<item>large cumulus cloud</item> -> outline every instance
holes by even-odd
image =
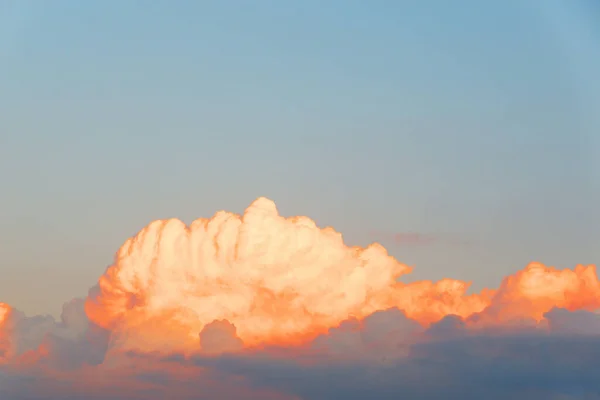
[[[379,244],[361,248],[345,246],[340,234],[329,228],[321,229],[307,217],[281,217],[272,201],[259,198],[242,216],[221,211],[211,219],[198,219],[190,227],[177,220],[155,221],[123,245],[112,264],[86,298],[67,302],[58,321],[48,316],[30,317],[0,302],[0,400],[119,399],[241,400],[420,399],[600,399],[600,315],[600,285],[594,265],[561,270],[535,263],[504,279],[499,288],[467,295],[468,282],[448,279],[402,283],[400,279],[412,269],[391,257]]]

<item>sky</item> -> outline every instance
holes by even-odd
[[[593,369],[599,336],[600,282],[590,264],[598,264],[600,175],[600,5],[595,1],[355,1],[104,1],[100,2],[0,0],[0,397],[8,399],[117,399],[125,393],[139,399],[205,399],[231,398],[289,400],[396,398],[398,393],[425,399],[452,398],[566,399],[600,395]],[[212,215],[187,229],[180,222],[150,222],[175,217],[187,224]]]
[[[91,2],[59,1],[46,4],[33,1],[3,1],[0,11],[0,178],[4,184],[0,201],[0,262],[2,298],[28,312],[58,314],[65,294],[82,295],[111,262],[120,245],[153,219],[176,217],[188,222],[225,210],[240,212],[259,195],[274,200],[284,215],[309,215],[321,226],[334,226],[351,245],[380,241],[398,259],[416,267],[410,279],[437,279],[447,276],[472,280],[474,290],[497,285],[504,276],[534,260],[564,268],[597,261],[599,179],[597,165],[600,93],[597,72],[600,66],[600,11],[595,1],[508,1],[498,5],[466,0],[461,6],[440,1],[352,1],[254,2],[247,4],[211,1]],[[426,246],[405,245],[394,239],[399,232],[436,237]]]

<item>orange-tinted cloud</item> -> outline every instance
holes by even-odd
[[[7,361],[10,356],[11,348],[10,336],[8,324],[8,320],[11,309],[8,305],[4,303],[0,303],[0,363]]]
[[[403,384],[405,397],[443,398],[441,385],[455,389],[456,398],[488,394],[485,388],[461,381],[456,372],[469,373],[493,386],[482,373],[501,374],[488,363],[498,358],[504,368],[514,368],[520,356],[538,357],[529,366],[545,372],[544,354],[532,349],[536,341],[569,336],[564,343],[574,353],[552,352],[555,361],[563,357],[573,368],[573,354],[585,354],[595,342],[582,342],[579,349],[574,335],[600,335],[600,323],[593,312],[600,307],[600,285],[594,265],[559,270],[535,262],[503,281],[499,288],[466,294],[470,283],[449,278],[405,284],[400,280],[412,269],[389,255],[381,245],[374,244],[364,248],[347,246],[333,228],[319,228],[309,217],[281,217],[272,201],[260,197],[241,215],[220,211],[210,219],[199,219],[188,226],[177,220],[155,221],[126,242],[86,299],[74,299],[65,305],[60,322],[48,317],[28,317],[0,302],[0,394],[2,399],[37,398],[123,398],[240,398],[309,399],[348,398],[371,392],[375,398],[397,398]],[[553,394],[539,382],[498,392],[508,396],[544,396]],[[436,390],[426,391],[423,376],[436,380]],[[324,380],[328,372],[336,374],[329,387]],[[573,323],[585,326],[574,330]]]

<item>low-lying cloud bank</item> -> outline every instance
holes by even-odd
[[[600,398],[600,316],[592,312],[552,309],[541,323],[531,320],[524,320],[502,329],[473,328],[456,316],[448,316],[426,328],[409,319],[398,308],[373,313],[362,321],[348,320],[313,340],[300,346],[268,346],[243,350],[232,326],[224,320],[208,326],[204,336],[213,335],[215,348],[190,354],[124,351],[112,346],[109,333],[91,325],[59,323],[53,325],[42,319],[18,317],[14,326],[22,356],[0,367],[0,398],[8,400],[32,399],[218,399],[229,398],[252,399],[396,399],[400,396],[412,399],[563,399]],[[74,313],[82,301],[76,301],[65,308],[78,323],[83,315]],[[25,350],[38,344],[37,351]]]
[[[594,265],[558,271],[535,262],[504,280],[500,288],[466,296],[467,283],[450,279],[403,284],[397,279],[411,270],[391,257],[377,244],[364,249],[344,246],[341,236],[331,228],[320,229],[307,217],[282,218],[271,201],[259,198],[242,216],[220,211],[211,219],[200,219],[188,227],[175,220],[154,222],[122,246],[113,263],[85,299],[75,299],[64,305],[60,322],[46,316],[29,317],[0,302],[0,400],[158,399],[271,399],[275,400],[384,399],[600,399],[600,314],[600,285]]]

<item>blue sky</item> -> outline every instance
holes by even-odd
[[[569,2],[555,0],[486,2],[404,1],[165,1],[45,2],[8,0],[0,4],[0,226],[0,298],[29,313],[47,312],[57,314],[63,301],[86,292],[103,271],[122,242],[152,220],[176,216],[188,222],[221,209],[240,212],[258,195],[273,198],[284,215],[307,215],[342,232],[348,243],[364,245],[378,239],[399,259],[416,267],[412,279],[452,277],[474,281],[474,288],[497,285],[502,277],[535,260],[562,267],[598,262],[600,180],[598,163],[600,122],[600,7],[593,0]],[[423,246],[394,244],[393,233],[414,232],[437,235],[439,240]]]

